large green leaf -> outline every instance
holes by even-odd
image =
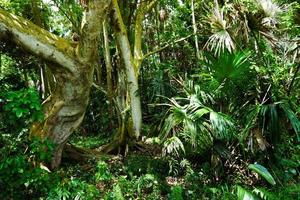
[[[260,175],[265,178],[266,181],[273,185],[277,184],[276,183],[273,177],[265,167],[259,164],[251,164],[247,167],[250,169],[254,171]]]

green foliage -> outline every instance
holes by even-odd
[[[167,174],[168,174],[169,169],[167,160],[163,158],[153,158],[149,156],[139,155],[130,155],[125,162],[126,166],[125,168],[126,172],[132,176],[140,176],[146,174],[153,174],[159,176],[163,176]]]
[[[289,104],[282,102],[274,102],[276,103],[262,105],[262,104],[251,106],[249,108],[248,113],[246,117],[246,122],[245,127],[242,133],[241,141],[247,139],[250,129],[257,126],[262,127],[262,130],[266,133],[270,133],[267,135],[270,139],[273,144],[278,144],[282,140],[283,134],[287,128],[290,123],[297,137],[297,140],[299,140],[299,130],[300,125],[299,120],[293,111]],[[281,122],[286,121],[286,124]]]
[[[169,198],[171,200],[181,200],[185,199],[183,197],[183,188],[179,185],[175,185],[177,186],[173,186],[171,190],[171,192]]]
[[[252,52],[238,52],[230,53],[226,51],[217,57],[213,56],[210,54],[206,54],[206,59],[205,64],[212,72],[212,77],[216,80],[218,84],[215,89],[222,88],[222,90],[226,92],[238,87],[243,88],[243,83],[250,77],[251,73],[251,63],[249,62],[249,58]]]
[[[174,154],[178,156],[179,156],[179,150],[180,150],[184,153],[185,151],[184,146],[180,139],[178,137],[174,136],[173,137],[166,139],[163,145],[163,152],[162,150],[163,155],[170,154]]]
[[[10,115],[11,116],[16,117],[11,120],[12,123],[17,121],[13,119],[20,118],[24,120],[24,119],[29,118],[33,121],[40,121],[43,119],[43,115],[40,102],[39,96],[36,90],[35,90],[31,88],[29,89],[23,89],[19,91],[9,92],[7,92],[4,96],[7,102],[4,106],[4,111],[10,112],[14,114]]]
[[[142,45],[144,55],[163,46],[163,50],[144,58],[142,67],[137,71],[140,87],[138,92],[142,99],[143,121],[143,137],[153,137],[138,142],[124,133],[126,145],[121,144],[116,153],[123,153],[125,148],[126,155],[100,160],[94,159],[72,166],[71,158],[64,158],[62,166],[57,171],[49,170],[47,165],[50,160],[54,145],[49,141],[29,140],[26,136],[30,122],[43,120],[38,91],[27,86],[39,88],[41,84],[40,67],[45,62],[28,55],[3,39],[0,43],[0,154],[0,199],[156,199],[238,199],[242,200],[259,199],[269,200],[282,199],[298,199],[300,194],[299,183],[300,138],[299,105],[300,94],[299,69],[297,62],[299,55],[299,25],[300,7],[298,2],[279,0],[194,1],[196,24],[191,23],[191,1],[160,0],[147,14],[142,24],[144,34]],[[130,101],[126,91],[121,91],[117,84],[123,64],[120,60],[113,31],[113,27],[109,27],[110,48],[112,55],[114,100],[108,104],[106,91],[92,90],[91,97],[82,125],[71,138],[72,142],[82,147],[95,149],[111,140],[112,133],[117,132],[117,125],[122,119],[117,117],[116,102],[126,104]],[[80,22],[86,9],[76,0],[53,0],[49,1],[37,1],[44,27],[59,36],[69,39],[73,32],[80,34]],[[133,48],[137,2],[131,1],[118,1],[129,36],[129,41]],[[1,0],[0,7],[34,21],[31,1],[13,0]],[[97,77],[93,80],[105,90],[105,67],[97,70]],[[262,181],[249,170],[255,171],[269,183]],[[200,58],[196,56],[196,38],[200,49]],[[100,49],[99,64],[103,62],[104,52]],[[177,43],[171,43],[188,35],[192,36]],[[193,25],[199,29],[193,36]],[[165,18],[161,19],[161,12],[166,12]],[[248,164],[255,161],[265,165]],[[130,82],[121,86],[130,87]],[[108,114],[114,115],[112,120]],[[158,104],[168,105],[164,107]]]
[[[56,187],[53,187],[50,192],[47,198],[47,200],[58,199],[63,200],[68,199],[89,200],[93,200],[99,198],[100,194],[96,187],[94,185],[86,183],[86,182],[79,179],[73,178],[69,179],[63,179],[61,183],[57,184]]]
[[[0,188],[1,192],[0,197],[2,199],[8,198],[17,199],[23,198],[25,196],[29,198],[35,198],[41,195],[46,195],[48,191],[52,188],[52,185],[57,183],[58,178],[55,174],[51,174],[49,170],[44,164],[48,162],[53,149],[53,145],[47,140],[45,141],[35,140],[31,143],[28,141],[24,140],[24,136],[20,135],[18,138],[14,138],[10,135],[3,135],[1,143],[5,144],[0,150]]]
[[[99,146],[102,144],[99,142],[106,142],[110,138],[106,137],[111,134],[109,130],[109,123],[112,123],[116,121],[110,122],[109,113],[108,109],[110,105],[108,105],[107,97],[104,95],[102,91],[92,89],[91,93],[90,104],[88,105],[84,119],[81,128],[80,132],[84,135],[88,134],[91,135],[95,135],[95,136],[95,140],[90,141],[91,145],[85,145],[86,147],[93,148],[92,142],[95,146]],[[85,140],[81,140],[77,138],[79,137],[74,137],[74,138],[77,142],[84,143]],[[102,136],[102,138],[96,139],[98,135]],[[105,141],[104,136],[108,139]],[[102,113],[101,115],[96,113]],[[84,144],[80,144],[81,147]],[[88,143],[88,141],[85,142]]]
[[[80,6],[78,1],[74,0],[67,0],[69,1],[61,0],[51,0],[48,6],[53,6],[52,9],[58,9],[58,11],[55,15],[51,15],[52,22],[51,27],[54,33],[55,33],[61,36],[69,36],[71,35],[73,31],[78,33],[79,35],[80,31],[80,23],[82,18],[83,12],[82,7]]]
[[[39,96],[36,90],[32,88],[27,89],[22,89],[18,91],[10,91],[3,94],[3,100],[4,104],[3,108],[4,112],[3,112],[1,117],[6,119],[5,124],[2,126],[7,127],[8,131],[17,132],[33,121],[39,121],[43,120],[43,114],[42,110]]]
[[[160,195],[160,192],[158,182],[155,176],[151,174],[147,174],[137,178],[138,177],[134,177],[131,179],[127,179],[126,176],[122,176],[118,178],[118,183],[113,186],[112,190],[106,193],[105,198],[106,199],[154,199],[158,199]]]
[[[145,174],[145,175],[140,177],[137,182],[137,191],[140,196],[142,194],[142,190],[146,191],[146,193],[148,193],[155,189],[155,186],[156,188],[158,183],[154,175],[150,174]]]
[[[100,181],[107,182],[111,180],[112,179],[112,175],[109,170],[108,168],[109,166],[103,161],[99,161],[97,164],[95,178],[96,176],[96,181]]]
[[[275,194],[270,192],[263,188],[255,188],[252,192],[257,195],[260,199],[265,200],[274,200],[278,199]]]
[[[107,200],[112,200],[114,199],[118,200],[122,200],[126,199],[124,198],[120,187],[119,184],[117,184],[113,187],[113,191],[107,194],[105,198]]]
[[[170,105],[169,113],[165,121],[160,134],[161,139],[164,140],[164,145],[165,153],[170,153],[172,152],[178,154],[179,149],[184,152],[183,144],[187,144],[196,152],[200,153],[206,150],[212,146],[214,140],[217,139],[226,141],[230,141],[234,136],[234,125],[230,118],[224,114],[217,112],[203,104],[202,99],[199,98],[197,94],[190,93],[187,98],[174,98],[170,99]],[[169,139],[165,139],[171,135],[171,134],[175,135]],[[184,105],[180,105],[181,102]]]
[[[257,200],[257,197],[253,194],[242,187],[240,186],[237,187],[237,192],[238,200]]]
[[[237,186],[237,194],[238,200],[279,200],[280,198],[273,193],[263,188],[255,188],[251,191],[248,190],[240,186]],[[289,199],[289,197],[285,197],[284,199]]]
[[[297,135],[297,139],[299,143],[300,140],[300,121],[297,117],[296,115],[292,110],[287,104],[280,104],[281,109],[282,108],[290,122],[290,123],[292,126],[294,130]]]

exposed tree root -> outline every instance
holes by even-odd
[[[83,148],[82,147],[78,147],[69,143],[65,145],[64,150],[64,157],[68,158],[72,160],[80,162],[85,161],[92,158],[99,158],[107,154],[104,153],[96,150],[95,150]]]
[[[79,147],[76,146],[68,143],[65,145],[64,152],[64,157],[78,162],[83,162],[88,160],[92,158],[99,159],[104,156],[108,157],[117,155],[121,155],[126,156],[130,149],[130,152],[139,152],[143,154],[156,155],[160,154],[161,150],[161,148],[156,145],[154,145],[146,144],[140,141],[127,141],[126,143],[122,142],[120,142],[120,140],[115,139],[109,143],[100,147],[96,149],[90,149]]]
[[[121,145],[119,140],[113,140],[113,141],[107,144],[100,147],[99,150],[100,152],[104,152],[108,154],[120,154],[121,152],[121,146],[123,145]]]

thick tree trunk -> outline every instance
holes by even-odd
[[[31,136],[36,136],[42,139],[48,138],[56,144],[51,163],[51,167],[55,168],[59,166],[61,159],[63,148],[68,138],[71,134],[81,123],[85,113],[89,98],[90,89],[93,79],[94,66],[97,61],[98,41],[100,35],[101,25],[106,14],[106,10],[111,2],[107,0],[90,0],[89,5],[84,14],[81,33],[81,39],[76,48],[72,47],[69,42],[61,38],[46,31],[24,19],[8,13],[0,9],[0,37],[14,42],[29,52],[51,63],[50,67],[56,81],[56,86],[50,97],[44,102],[45,120],[41,123],[34,124],[31,130]]]
[[[41,138],[48,138],[57,145],[55,151],[53,154],[53,158],[51,162],[51,167],[53,168],[57,167],[60,163],[61,156],[64,145],[72,132],[79,126],[83,119],[88,102],[91,83],[92,70],[89,72],[85,71],[79,72],[74,76],[70,74],[65,73],[61,74],[60,73],[56,73],[55,77],[57,81],[57,85],[53,93],[46,101],[44,105],[45,121],[40,124],[35,124],[31,132],[31,136],[35,136]]]

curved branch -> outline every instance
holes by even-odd
[[[169,42],[163,46],[156,49],[151,52],[149,52],[146,54],[145,54],[143,58],[149,57],[149,56],[157,53],[164,50],[169,47],[173,45],[182,41],[186,40],[192,36],[196,35],[195,34],[191,34],[187,36],[176,40],[174,41]]]
[[[0,10],[0,36],[15,43],[26,50],[34,55],[39,57],[47,61],[55,63],[60,66],[73,73],[75,72],[75,62],[73,61],[75,57],[75,52],[74,50],[68,41],[53,34],[43,29],[38,26],[27,20],[9,13],[1,9]]]

